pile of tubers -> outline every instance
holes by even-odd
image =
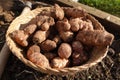
[[[26,54],[28,60],[29,60],[36,65],[47,68],[49,67],[54,68],[63,68],[67,67],[80,66],[80,65],[85,63],[90,58],[90,54],[93,48],[99,46],[110,46],[114,38],[114,36],[103,29],[104,30],[99,30],[95,28],[95,24],[94,26],[93,23],[90,19],[86,17],[87,13],[81,8],[80,8],[60,7],[58,4],[55,4],[54,6],[49,9],[51,10],[44,10],[37,15],[37,16],[27,23],[25,24],[21,24],[20,29],[18,30],[16,30],[11,33],[11,37],[15,42],[17,44],[23,48],[25,48],[27,49]]]

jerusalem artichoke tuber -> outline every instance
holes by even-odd
[[[27,56],[30,61],[36,65],[38,65],[42,67],[47,68],[49,67],[49,62],[46,57],[42,54],[38,52],[35,52],[33,53],[28,56]]]
[[[72,20],[71,18],[69,22],[71,26],[71,30],[74,32],[76,32],[80,30],[93,30],[93,27],[92,22],[88,21],[90,22],[86,21],[84,21],[80,18],[72,18]]]
[[[16,43],[24,47],[28,45],[27,39],[28,37],[27,33],[26,35],[23,30],[17,30],[13,32],[12,32],[11,36]]]
[[[80,19],[78,18],[74,18],[76,19],[70,19],[69,24],[70,22],[71,28],[71,29],[73,32],[77,32],[80,28],[79,21],[80,23]]]
[[[56,44],[60,44],[62,41],[59,35],[57,35],[53,38],[53,42],[54,40]]]
[[[80,8],[73,8],[67,7],[63,7],[64,12],[67,17],[71,17],[75,18],[80,17],[85,17],[86,15],[86,13],[84,9]]]
[[[42,50],[48,52],[55,49],[57,46],[55,42],[51,40],[48,39],[44,41],[40,44]]]
[[[51,12],[51,16],[56,19],[61,20],[64,18],[64,12],[62,8],[57,4],[55,4],[53,10]]]
[[[30,47],[27,52],[27,56],[30,61],[39,66],[48,68],[49,67],[50,67],[48,59],[42,54],[40,52],[40,48],[39,50],[38,46],[34,45]]]
[[[60,33],[60,38],[65,42],[69,42],[73,40],[74,34],[72,31],[68,31],[64,32],[60,32],[59,35]]]
[[[71,46],[67,43],[62,43],[58,49],[58,55],[62,58],[66,58],[66,59],[70,57],[72,52],[72,50]]]
[[[47,59],[51,61],[53,58],[57,57],[57,54],[56,53],[48,52],[43,54],[45,55]]]
[[[62,8],[57,4],[56,3],[53,7],[52,6],[50,10],[45,9],[39,14],[43,16],[45,15],[46,16],[50,16],[57,20],[62,20],[64,17],[64,12]]]
[[[106,31],[100,30],[87,30],[85,31],[79,31],[79,32],[76,37],[76,40],[78,40],[87,45],[100,46],[106,46],[111,45],[112,42],[114,38],[114,36]]]
[[[37,44],[39,44],[45,40],[46,40],[46,39],[48,36],[49,32],[48,31],[44,31],[40,30],[36,32],[33,37],[33,42]]]
[[[67,19],[64,19],[60,21],[57,21],[56,25],[57,29],[59,32],[64,31],[69,31],[71,26],[68,21]]]
[[[82,51],[83,52],[73,52],[72,57],[72,62],[73,66],[78,66],[86,62],[88,59],[87,55]]]
[[[36,45],[31,45],[33,46],[30,46],[28,51],[27,52],[27,56],[29,56],[33,53],[36,52],[40,52],[40,47]]]
[[[45,16],[40,16],[42,15],[36,17],[37,21],[38,28],[44,31],[46,31],[50,28],[49,27],[54,25],[55,23],[53,18],[49,16],[43,15]]]
[[[81,42],[79,41],[73,41],[72,44],[72,49],[77,52],[81,52],[83,50],[83,46]]]
[[[64,59],[63,57],[63,59],[59,57],[55,57],[51,62],[51,66],[54,68],[63,68],[68,66],[69,64],[69,60],[68,59]]]
[[[26,34],[30,35],[35,32],[36,28],[37,30],[37,25],[35,24],[31,24],[29,25],[23,29]]]

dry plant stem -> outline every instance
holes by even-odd
[[[4,70],[5,66],[7,62],[8,56],[9,58],[10,51],[6,43],[5,43],[0,53],[0,80],[2,75],[2,74]],[[26,14],[29,10],[30,12],[31,4],[32,6],[31,1],[30,3],[29,1],[25,3],[26,6],[23,10],[21,14],[21,15],[24,14]]]

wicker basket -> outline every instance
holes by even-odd
[[[38,8],[34,10],[27,12],[29,13],[23,14],[21,15],[14,20],[13,21],[9,27],[7,32],[6,37],[7,44],[14,55],[18,57],[22,62],[29,66],[38,71],[40,71],[44,73],[50,74],[61,75],[73,74],[79,71],[81,71],[87,69],[101,61],[106,55],[108,50],[108,46],[106,47],[95,47],[92,52],[91,55],[90,59],[84,64],[79,66],[77,66],[66,68],[57,69],[51,68],[46,68],[39,66],[38,66],[34,64],[30,61],[24,57],[22,53],[24,51],[19,47],[18,47],[14,41],[13,41],[9,35],[10,32],[11,34],[14,30],[18,30],[20,26],[20,24],[24,24],[29,22],[29,21],[40,13],[43,9],[48,9],[49,11],[50,7],[46,7],[44,8]],[[103,26],[93,17],[91,15],[87,14],[87,17],[92,21],[95,28],[96,29],[104,30]]]

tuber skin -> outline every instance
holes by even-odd
[[[23,29],[26,34],[30,35],[35,32],[36,28],[37,30],[37,25],[35,24],[31,24],[29,25]]]
[[[30,61],[39,66],[41,66],[46,68],[50,67],[48,59],[41,53],[40,54],[40,50],[39,46],[35,45],[34,45],[30,47],[27,52],[27,57]]]
[[[43,15],[42,17],[41,15],[36,17],[37,21],[37,24],[38,28],[44,31],[46,31],[50,28],[49,27],[54,25],[55,23],[53,18],[49,16]]]
[[[46,68],[50,67],[48,59],[41,53],[39,52],[36,52],[32,53],[32,54],[28,56],[28,59],[35,64],[42,67]]]
[[[51,27],[52,26],[55,24],[54,18],[50,17],[47,19],[47,21]]]
[[[11,36],[16,43],[24,47],[27,46],[28,46],[28,42],[27,41],[28,35],[23,32],[25,31],[21,30],[17,30],[13,32],[12,32]]]
[[[50,59],[50,61],[54,58],[58,56],[56,53],[48,52],[46,53],[44,53],[44,54],[49,61]]]
[[[26,47],[24,46],[28,46],[28,41],[27,40],[30,35],[34,33],[37,28],[38,27],[34,24],[29,24],[31,25],[28,25],[21,30],[17,30],[12,33],[12,37],[15,41],[16,42],[20,45]]]
[[[25,33],[29,35],[33,33],[34,33],[37,28],[36,22],[37,22],[36,18],[34,18],[30,20],[29,23],[25,24],[21,24],[20,29],[20,30],[24,30]]]
[[[58,31],[61,32],[65,31],[69,31],[71,26],[68,21],[67,19],[64,19],[60,21],[57,21],[56,26]]]
[[[40,15],[44,16],[44,15],[53,17],[55,20],[62,20],[64,17],[64,12],[62,8],[57,4],[56,4],[49,10],[46,9],[41,12]]]
[[[55,42],[51,40],[48,39],[44,41],[40,44],[40,46],[43,51],[48,52],[55,49],[57,46]]]
[[[58,20],[62,20],[64,17],[64,12],[62,8],[57,4],[55,4],[53,10],[51,12],[51,16],[56,19]]]
[[[37,25],[39,29],[41,26],[45,21],[48,17],[49,16],[41,15],[36,17],[37,21]]]
[[[56,35],[53,39],[54,42],[55,40],[55,43],[59,45],[61,42],[62,44],[62,41],[59,35]]]
[[[87,55],[82,51],[80,52],[73,52],[72,57],[72,62],[73,66],[78,66],[86,62],[88,59]]]
[[[36,32],[33,37],[33,42],[37,44],[39,44],[45,40],[46,40],[47,36],[48,38],[49,32],[50,31],[44,31],[40,30]]]
[[[67,43],[62,43],[58,49],[58,55],[62,58],[66,58],[66,59],[70,57],[72,53],[72,49],[70,45]]]
[[[73,41],[72,44],[72,49],[76,52],[81,52],[83,50],[83,46],[81,42],[79,41]]]
[[[35,52],[40,52],[40,47],[37,45],[33,45],[31,46],[30,46],[27,52],[27,56],[28,56]]]
[[[60,32],[59,35],[60,33],[60,38],[65,42],[71,42],[73,40],[74,34],[72,31],[68,31],[64,32]]]
[[[98,30],[93,30],[95,31],[91,30],[87,30],[83,31],[79,31],[79,32],[76,37],[76,40],[78,40],[87,45],[96,46],[106,46],[111,45],[112,41],[113,41],[114,37],[112,34],[107,32],[108,31]]]
[[[71,18],[69,22],[71,26],[71,31],[76,32],[80,30],[95,30],[93,28],[92,21],[91,23],[89,19],[89,21],[84,21],[80,19],[82,18],[72,18],[72,20]]]
[[[81,24],[81,28],[79,29],[84,30],[94,30],[92,23],[93,22],[88,22],[84,21],[79,24]]]
[[[70,22],[71,28],[71,29],[73,32],[77,32],[80,28],[79,21],[80,23],[80,19],[78,18],[74,18],[76,19],[70,19],[69,24]]]
[[[44,22],[41,26],[41,30],[45,31],[49,30],[49,26],[50,27],[48,22]]]
[[[71,18],[84,17],[86,16],[86,13],[84,9],[80,8],[73,8],[67,7],[63,7],[64,13],[68,18],[73,17]]]
[[[25,28],[29,26],[31,28],[33,28],[33,31],[36,24],[37,27],[36,23],[37,21],[36,17],[32,19],[26,24],[21,24],[20,26],[20,30],[24,30]],[[32,27],[33,25],[34,27]]]
[[[63,59],[59,57],[55,57],[51,62],[51,66],[54,68],[63,68],[68,66],[69,64],[69,60],[64,58]]]
[[[55,23],[53,18],[52,17],[48,17],[45,21],[41,26],[41,29],[45,31],[49,30],[50,26],[53,26]]]

